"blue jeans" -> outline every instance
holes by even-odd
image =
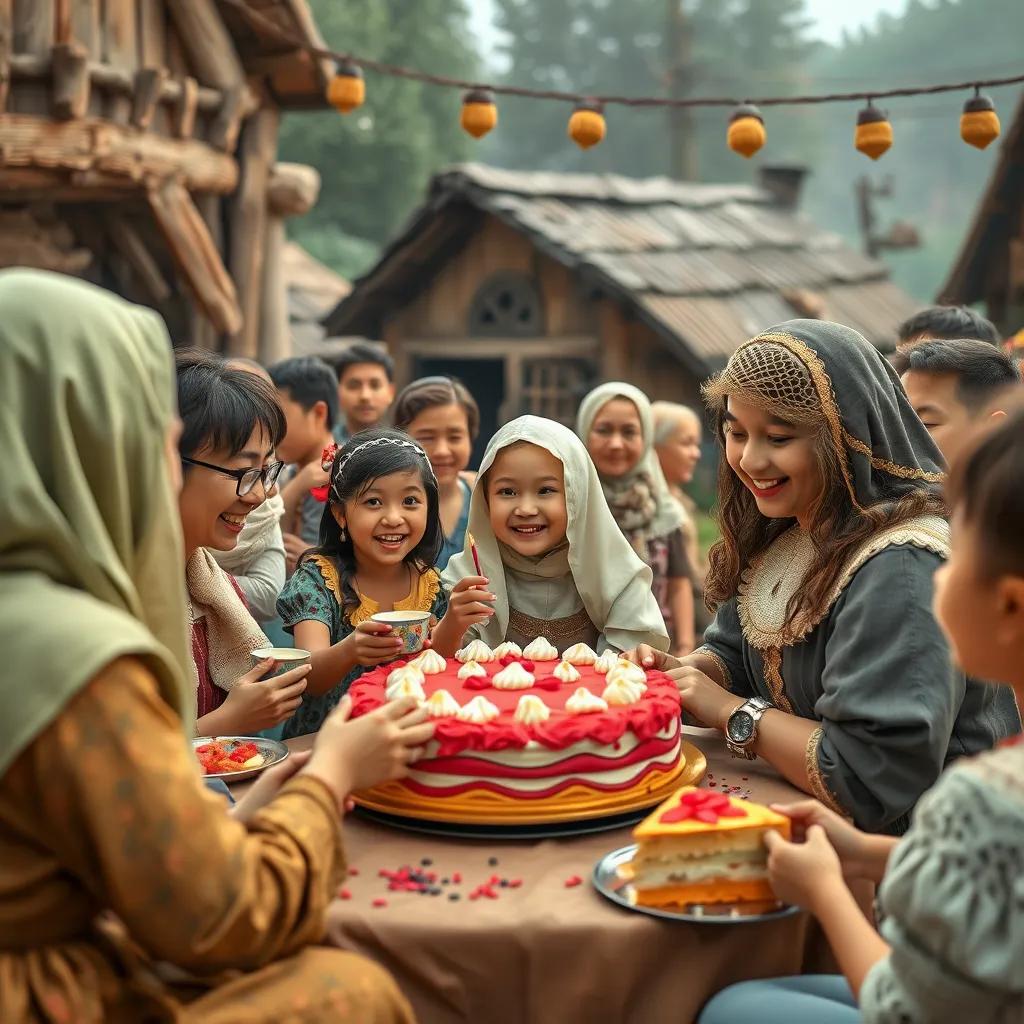
[[[808,975],[803,976],[742,982],[724,989],[708,1002],[699,1017],[698,1024],[743,1024],[750,1021],[759,1024],[855,1024],[862,1019],[845,977],[838,975]]]

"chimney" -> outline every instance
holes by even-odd
[[[776,204],[787,210],[798,209],[803,181],[809,172],[807,166],[800,164],[774,163],[776,164],[760,164],[759,169],[761,187],[771,194]]]

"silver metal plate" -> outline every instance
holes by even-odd
[[[214,774],[204,774],[205,779],[220,779],[229,784],[245,781],[254,777],[267,768],[284,760],[289,754],[289,748],[280,741],[259,737],[235,736],[217,736],[215,737],[197,737],[192,740],[193,750],[202,745],[215,741],[228,745],[234,745],[251,742],[256,745],[259,753],[264,759],[260,765],[234,772],[226,772]]]

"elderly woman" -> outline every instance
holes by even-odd
[[[597,469],[608,504],[623,534],[643,561],[650,566],[653,576],[652,588],[671,638],[673,654],[682,655],[691,652],[694,642],[694,607],[691,566],[686,552],[683,528],[685,512],[670,492],[654,451],[654,425],[650,400],[637,388],[625,382],[611,382],[598,387],[585,397],[578,412],[576,432],[583,441]]]
[[[380,719],[348,720],[346,705],[320,733],[311,756],[294,756],[264,776],[231,813],[203,787],[186,738],[194,719],[194,683],[187,643],[182,541],[173,493],[180,476],[170,343],[159,317],[78,281],[34,271],[0,273],[0,441],[5,457],[5,486],[0,489],[0,641],[6,666],[0,714],[0,1020],[19,1024],[173,1022],[357,1021],[390,1024],[412,1020],[407,1004],[383,970],[354,954],[315,946],[324,934],[326,909],[345,874],[341,819],[348,791],[399,775],[433,730],[408,701]]]

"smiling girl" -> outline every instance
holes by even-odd
[[[438,483],[439,503],[444,542],[436,564],[439,571],[443,571],[451,557],[463,549],[472,491],[472,475],[468,480],[465,473],[479,429],[480,413],[473,396],[461,382],[443,376],[432,376],[413,381],[397,397],[393,415],[395,427],[408,433],[426,452]]]
[[[387,625],[371,620],[375,613],[387,611],[429,611],[438,622],[433,633],[435,646],[444,653],[453,653],[460,637],[471,624],[491,614],[490,608],[479,603],[487,580],[473,576],[454,588],[450,604],[434,566],[442,538],[437,483],[424,450],[398,430],[371,430],[358,433],[331,456],[329,490],[320,527],[320,544],[302,559],[278,600],[278,612],[298,647],[310,651],[312,668],[303,705],[284,729],[286,738],[316,731],[350,686],[365,670],[398,658],[403,642]]]
[[[269,646],[269,642],[251,615],[236,583],[214,560],[211,551],[230,552],[235,548],[251,513],[276,492],[276,482],[282,466],[273,453],[284,431],[284,419],[271,385],[251,372],[231,367],[218,357],[198,350],[179,350],[176,359],[179,412],[183,426],[178,448],[184,476],[178,503],[185,548],[185,575],[188,594],[199,735],[250,734],[279,725],[299,707],[308,665],[265,679],[275,663],[268,660],[252,668],[250,651]]]
[[[904,833],[912,807],[953,758],[990,748],[1016,717],[992,689],[969,681],[951,662],[949,648],[931,612],[932,576],[948,553],[940,454],[908,402],[893,370],[861,336],[847,327],[820,321],[795,319],[741,345],[721,375],[704,389],[724,452],[719,479],[719,517],[723,540],[712,549],[706,596],[718,609],[703,646],[683,661],[658,659],[672,671],[688,711],[704,724],[723,730],[736,757],[762,756],[797,786],[871,832]]]
[[[479,638],[493,648],[507,639],[523,646],[542,634],[560,650],[581,642],[602,649],[628,650],[640,642],[666,649],[669,640],[650,586],[651,573],[621,534],[607,506],[596,471],[581,441],[561,423],[525,415],[500,428],[486,449],[471,503],[469,528],[476,541],[482,570],[492,594],[480,594],[480,602],[493,601],[493,616],[479,618],[464,639]],[[444,580],[458,587],[473,579],[474,561],[468,547],[450,561]]]

